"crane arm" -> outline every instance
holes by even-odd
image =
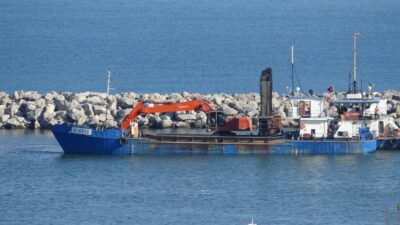
[[[124,121],[121,128],[125,129],[130,127],[131,122],[135,121],[140,114],[143,113],[147,114],[151,113],[155,113],[172,112],[181,111],[200,110],[205,112],[214,111],[210,104],[204,101],[200,100],[194,100],[192,101],[175,103],[159,102],[151,102],[147,108],[143,102],[139,102],[136,106],[130,113]]]

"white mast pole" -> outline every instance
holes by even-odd
[[[360,36],[360,33],[356,32],[355,31],[353,38],[354,36],[353,45],[353,82],[354,94],[356,91],[357,73],[357,58],[356,41],[358,36]]]
[[[294,76],[293,72],[294,68],[294,47],[292,44],[291,49],[291,62],[290,60],[291,66],[291,70],[292,68],[291,75],[291,93],[293,97],[294,95]]]
[[[110,89],[110,85],[111,71],[106,71],[108,72],[107,87],[107,95],[109,95]]]

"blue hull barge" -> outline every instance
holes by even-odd
[[[301,154],[343,154],[368,153],[376,151],[377,147],[377,140],[332,140],[327,139],[321,140],[289,140],[282,137],[265,137],[253,135],[220,136],[214,135],[167,135],[145,134],[140,138],[136,139],[132,138],[124,138],[120,129],[110,129],[99,131],[92,129],[66,125],[55,125],[52,130],[53,133],[65,153],[70,154],[97,154],[120,155],[153,155],[176,154],[292,154],[296,155]]]

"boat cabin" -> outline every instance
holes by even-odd
[[[323,102],[321,98],[306,96],[291,96],[287,99],[289,99],[291,107],[289,107],[288,115],[289,117],[294,119],[307,118],[313,118],[322,117],[323,115]]]

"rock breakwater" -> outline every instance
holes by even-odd
[[[198,99],[209,101],[219,109],[227,114],[248,116],[253,118],[253,123],[257,125],[257,118],[259,110],[260,98],[259,93],[235,94],[210,94],[204,95],[188,92],[164,94],[155,93],[147,94],[140,94],[131,92],[112,95],[108,95],[104,93],[86,92],[81,93],[61,92],[50,92],[42,94],[34,91],[15,91],[12,95],[5,92],[0,92],[0,128],[11,129],[17,128],[44,129],[50,129],[53,125],[65,123],[95,127],[99,126],[108,127],[119,127],[124,119],[136,105],[139,101],[176,102],[180,102]],[[204,128],[206,124],[206,113],[199,111],[190,111],[186,112],[162,113],[143,115],[138,117],[139,126],[151,128]],[[387,100],[387,110],[400,126],[400,92],[390,90],[382,93],[376,92],[372,94]],[[287,118],[287,114],[290,104],[286,97],[273,92],[273,110],[282,117],[284,126],[295,126],[296,122]],[[343,93],[325,93],[319,96],[324,97],[324,110],[329,115],[334,115],[337,111],[329,105],[328,100],[343,97]]]

